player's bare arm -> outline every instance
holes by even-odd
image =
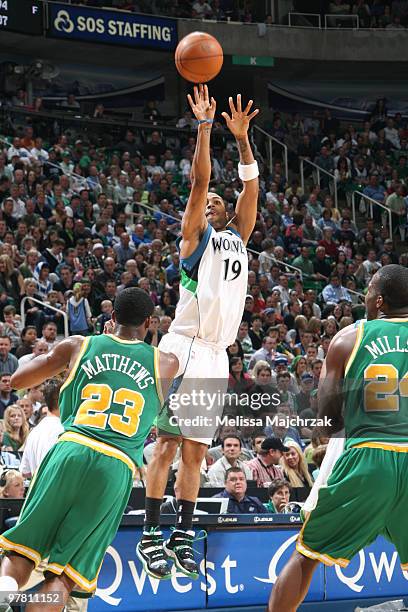
[[[36,357],[29,362],[18,368],[11,378],[11,383],[14,389],[22,389],[36,386],[64,371],[66,367],[72,368],[80,351],[84,338],[81,336],[71,336],[57,344],[49,353]]]
[[[191,190],[181,225],[182,239],[180,253],[181,257],[185,258],[192,254],[197,247],[203,233],[207,227],[208,223],[205,216],[205,211],[207,204],[208,189],[211,176],[210,141],[213,120],[215,115],[216,105],[214,98],[210,98],[207,86],[194,87],[194,99],[189,93],[188,100],[194,115],[199,122],[197,136],[197,142],[193,160],[191,176],[192,182]]]
[[[250,170],[255,161],[248,136],[248,131],[251,120],[260,112],[257,108],[251,112],[253,102],[251,99],[243,111],[242,106],[241,94],[238,94],[235,105],[232,97],[229,98],[229,104],[231,113],[231,117],[225,112],[222,113],[229,129],[234,136],[236,140],[239,152],[241,166],[246,166]],[[247,243],[255,225],[256,220],[259,186],[258,174],[255,178],[250,178],[248,174],[248,180],[243,179],[243,189],[238,199],[234,218],[231,225],[235,226],[245,244]]]
[[[343,383],[347,362],[353,350],[357,334],[357,330],[354,325],[350,325],[339,332],[334,338],[330,344],[322,369],[319,381],[318,394],[318,415],[320,419],[326,417],[331,420],[332,427],[326,429],[326,433],[330,435],[335,433],[343,427],[342,419],[343,393]]]
[[[162,392],[162,396],[166,398],[171,385],[177,373],[179,367],[179,363],[178,359],[174,354],[170,353],[165,353],[160,351],[159,362],[160,377],[160,381]]]

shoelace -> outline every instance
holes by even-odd
[[[171,527],[170,530],[173,538],[174,532],[178,531],[180,535],[174,535],[174,541],[179,541],[180,539],[181,543],[174,546],[174,552],[183,551],[183,555],[185,559],[193,559],[193,550],[196,554],[200,555],[202,553],[193,547],[193,543],[194,543],[207,538],[207,533],[205,530],[201,530],[193,536],[187,533],[181,531],[175,527]]]
[[[143,551],[151,556],[151,566],[157,566],[166,564],[167,560],[163,549],[163,545],[164,541],[160,527],[151,528],[148,534],[144,534],[142,540],[142,544],[147,545],[151,544]],[[148,540],[151,539],[151,542]]]

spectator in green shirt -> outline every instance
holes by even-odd
[[[291,488],[289,483],[284,479],[274,479],[271,483],[268,488],[268,497],[269,501],[265,505],[268,512],[273,513],[282,513],[285,507],[289,502]]]
[[[404,197],[404,187],[400,182],[396,187],[394,193],[388,196],[385,203],[388,208],[392,211],[392,219],[394,231],[399,230],[401,237],[402,242],[405,237],[405,232],[407,220],[406,217],[407,212],[407,208]]]
[[[401,155],[398,160],[398,164],[396,168],[397,172],[398,179],[404,182],[405,182],[408,176],[408,169],[407,158],[405,155]]]
[[[300,269],[303,274],[310,277],[314,275],[314,271],[313,264],[310,258],[310,249],[306,246],[302,246],[301,250],[301,254],[293,260],[292,265]]]

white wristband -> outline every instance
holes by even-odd
[[[254,161],[253,163],[246,165],[239,163],[238,166],[238,170],[239,178],[243,181],[249,181],[254,179],[259,176],[259,170],[257,161]]]

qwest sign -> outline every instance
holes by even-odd
[[[117,609],[123,612],[140,612],[189,609],[200,610],[209,610],[213,608],[256,605],[266,605],[270,591],[293,550],[299,529],[281,529],[278,525],[272,529],[249,530],[244,528],[209,531],[206,556],[202,540],[195,545],[200,563],[200,575],[198,581],[194,581],[174,570],[170,581],[158,581],[146,575],[136,555],[135,547],[140,536],[140,528],[121,528],[106,555],[98,581],[96,596],[89,604],[89,612],[112,612]],[[408,584],[408,572],[402,572],[394,546],[380,538],[353,558],[348,568],[325,568],[321,563],[314,575],[306,601],[317,603],[327,601],[378,597],[397,598],[406,595]]]
[[[126,12],[97,9],[70,5],[49,3],[49,10],[50,14],[48,35],[54,37],[148,48],[167,50],[174,50],[177,44],[177,31],[176,20],[135,14]]]

